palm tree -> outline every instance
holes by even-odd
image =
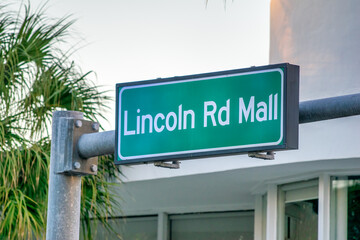
[[[69,59],[70,54],[61,50],[60,44],[66,41],[70,26],[74,23],[67,17],[56,20],[47,18],[42,7],[33,12],[29,4],[21,4],[19,12],[9,11],[8,6],[0,6],[0,239],[40,239],[45,237],[50,145],[49,131],[51,122],[52,112],[56,110],[73,110],[83,112],[86,119],[97,121],[104,117],[101,113],[109,99],[89,80],[91,72],[83,74],[77,65]],[[108,179],[118,176],[118,170],[113,164],[112,155],[100,158],[98,175],[83,178],[82,195],[82,226],[84,238],[91,239],[91,234],[90,222],[91,218],[98,218],[100,223],[104,224],[106,228],[111,229],[106,220],[112,213],[111,206],[117,206],[115,199],[110,193]]]

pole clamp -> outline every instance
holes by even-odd
[[[61,136],[61,141],[57,144],[62,144],[63,146],[57,149],[62,149],[63,152],[57,153],[61,156],[57,164],[57,174],[74,175],[81,176],[92,175],[96,175],[98,168],[98,157],[93,157],[85,159],[80,157],[77,145],[79,139],[83,134],[94,133],[99,131],[99,124],[96,122],[89,121],[81,119],[68,118],[64,117],[65,118],[60,118],[59,127],[57,130]]]

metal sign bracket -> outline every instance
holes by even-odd
[[[60,118],[60,125],[58,131],[64,131],[60,133],[63,140],[59,143],[64,145],[62,148],[58,148],[64,151],[59,155],[63,157],[57,163],[57,169],[56,173],[68,175],[75,175],[79,176],[92,175],[96,175],[98,168],[98,157],[93,157],[85,159],[80,157],[78,149],[78,142],[80,137],[84,134],[93,133],[98,132],[99,128],[99,124],[98,123],[81,119],[67,118]]]
[[[180,167],[180,162],[178,161],[172,161],[172,163],[162,162],[154,162],[154,166],[166,168],[173,169],[179,169]]]
[[[273,151],[269,151],[267,152],[252,152],[248,153],[248,156],[252,158],[257,158],[265,160],[274,160],[275,158],[275,153]]]

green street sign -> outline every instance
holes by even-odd
[[[183,159],[248,152],[293,149],[298,148],[299,67],[291,64],[278,64],[262,67],[258,67],[163,79],[117,84],[116,89],[117,102],[116,115],[116,164],[126,164]]]

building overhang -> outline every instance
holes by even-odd
[[[212,212],[223,211],[246,210],[254,209],[255,199],[255,195],[265,193],[269,184],[280,184],[311,179],[316,178],[322,174],[339,175],[360,173],[360,158],[350,158],[346,159],[333,159],[281,164],[277,165],[254,167],[216,172],[173,177],[149,180],[128,182],[115,189],[116,194],[119,196],[121,205],[122,212],[120,215],[128,216],[143,215],[155,215],[162,212],[170,214],[198,212]]]

